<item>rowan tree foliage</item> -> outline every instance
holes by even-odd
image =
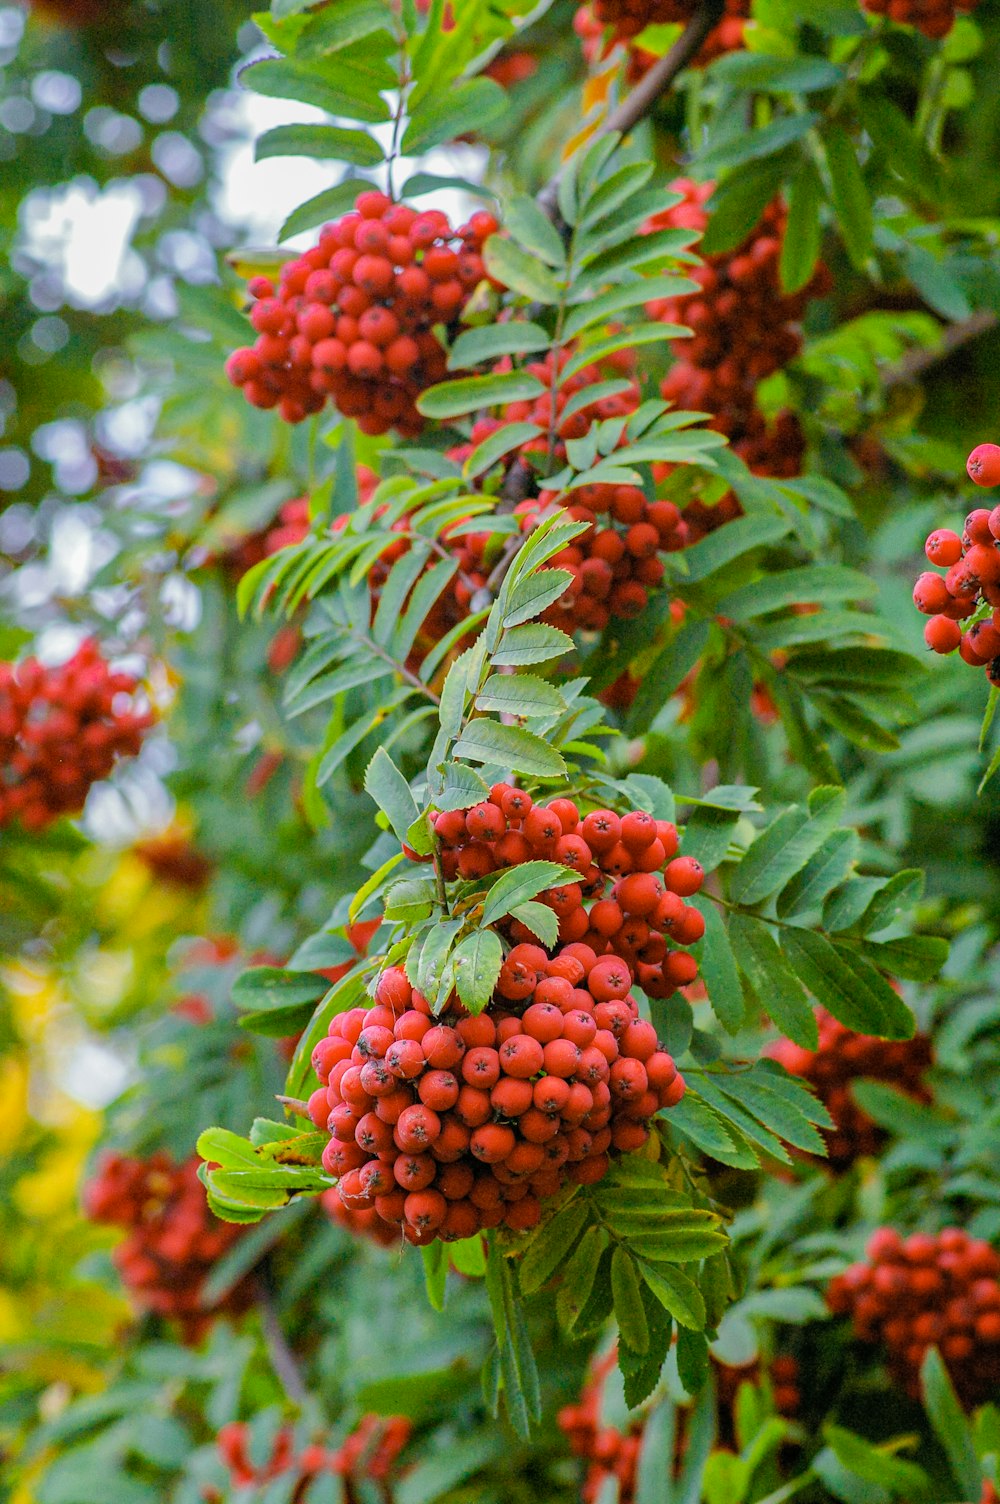
[[[1000,1499],[1000,1178],[995,709],[1000,684],[1000,446],[996,434],[999,14],[994,6],[846,0],[273,0],[271,5],[42,1],[0,9],[4,355],[0,378],[0,1134],[5,1154],[0,1301],[0,1496],[12,1504],[519,1504],[988,1503]],[[318,185],[284,220],[238,184],[248,155]]]

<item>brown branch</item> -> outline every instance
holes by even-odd
[[[258,1270],[255,1279],[255,1296],[267,1353],[273,1370],[289,1398],[297,1405],[302,1406],[308,1398],[308,1390],[295,1356],[288,1343],[281,1325],[266,1275],[263,1271]]]
[[[692,61],[710,32],[722,19],[724,12],[724,0],[701,0],[684,30],[674,45],[644,76],[625,98],[601,123],[595,134],[595,139],[611,133],[626,134],[651,112],[657,101],[672,85],[677,77]],[[538,204],[554,221],[558,221],[558,191],[563,169],[559,170],[538,194]]]
[[[936,365],[947,359],[965,345],[983,334],[995,329],[1000,321],[997,314],[989,310],[979,309],[967,318],[943,327],[940,340],[933,347],[922,347],[911,350],[885,372],[883,382],[884,388],[889,388],[916,380]]]

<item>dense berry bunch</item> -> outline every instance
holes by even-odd
[[[923,631],[926,644],[936,653],[946,654],[958,649],[962,659],[972,667],[984,667],[991,685],[1000,685],[1000,505],[992,510],[977,508],[967,516],[962,536],[948,529],[937,529],[926,538],[925,553],[930,562],[945,570],[944,575],[927,570],[919,576],[914,587],[913,601],[919,611],[930,618]],[[975,619],[964,632],[960,623]]]
[[[333,1134],[323,1154],[324,1169],[340,1178],[336,1191],[347,1210],[374,1210],[413,1244],[458,1240],[499,1224],[523,1231],[539,1222],[541,1198],[553,1195],[568,1181],[591,1184],[607,1174],[610,1151],[629,1152],[647,1141],[651,1116],[681,1099],[685,1085],[670,1056],[660,1048],[653,1025],[640,1020],[624,965],[602,961],[585,945],[562,946],[551,959],[538,945],[521,944],[509,952],[490,1010],[472,1017],[452,998],[438,1019],[399,966],[385,969],[377,980],[374,1006],[337,1014],[312,1057],[321,1085],[308,1104],[313,1121]]]
[[[573,577],[564,594],[540,618],[571,633],[578,629],[602,631],[612,618],[629,619],[639,614],[648,603],[650,589],[660,584],[665,570],[658,552],[682,550],[688,542],[688,529],[678,508],[670,501],[649,502],[639,486],[594,484],[578,488],[566,496],[544,490],[537,499],[519,504],[516,509],[525,532],[537,526],[551,504],[563,507],[573,520],[586,522],[588,529],[548,561],[555,567],[567,569]]]
[[[433,817],[443,872],[447,880],[481,878],[494,871],[536,859],[557,861],[579,873],[579,882],[559,885],[538,895],[558,915],[560,942],[580,941],[600,958],[614,957],[624,961],[623,976],[638,983],[649,996],[663,998],[695,980],[698,964],[686,951],[668,948],[668,940],[687,947],[704,935],[704,919],[697,909],[683,902],[701,888],[704,871],[695,859],[678,855],[678,832],[671,822],[657,820],[642,810],[621,816],[602,808],[582,816],[572,799],[556,799],[536,806],[525,791],[504,783],[493,787],[489,800],[464,811],[447,812]],[[530,933],[516,921],[510,923],[511,939],[529,941]]]
[[[383,1248],[397,1247],[399,1243],[399,1232],[397,1227],[383,1220],[374,1207],[357,1209],[347,1208],[335,1188],[323,1193],[320,1200],[324,1210],[332,1221],[353,1237],[372,1242]]]
[[[141,1309],[178,1320],[186,1341],[196,1342],[219,1312],[239,1313],[251,1304],[252,1288],[246,1279],[229,1292],[223,1304],[206,1311],[202,1303],[203,1284],[216,1263],[242,1235],[242,1227],[215,1219],[208,1208],[205,1192],[198,1175],[199,1160],[195,1157],[177,1166],[166,1153],[159,1152],[144,1160],[114,1153],[106,1157],[85,1192],[85,1208],[90,1219],[128,1229],[126,1238],[114,1250],[114,1261],[129,1292]]]
[[[953,27],[957,13],[968,13],[976,8],[979,0],[862,0],[863,7],[870,13],[887,16],[896,23],[914,26],[932,40],[937,40],[945,36]]]
[[[768,206],[759,224],[736,250],[711,255],[689,273],[700,291],[650,304],[649,315],[690,328],[694,337],[675,342],[676,361],[661,384],[662,395],[680,407],[712,413],[710,426],[729,437],[733,449],[755,473],[786,477],[800,473],[805,440],[797,418],[785,410],[768,423],[757,403],[757,386],[796,357],[802,345],[798,323],[809,300],[827,292],[830,278],[821,262],[808,283],[796,294],[785,293],[780,285],[779,264],[787,217],[783,204],[777,198]],[[709,222],[705,205],[715,186],[678,178],[670,187],[684,199],[649,222],[647,229],[679,228],[704,230]],[[690,506],[685,512],[686,523],[699,536],[740,514],[735,497],[728,496],[714,507]],[[658,477],[669,472],[657,467]]]
[[[832,1281],[827,1293],[828,1306],[837,1314],[852,1316],[856,1336],[866,1342],[884,1344],[896,1379],[914,1396],[918,1395],[920,1366],[929,1347],[938,1346],[962,1402],[969,1405],[994,1397],[1000,1381],[1000,1256],[984,1241],[972,1238],[960,1228],[946,1228],[935,1236],[919,1233],[903,1239],[895,1229],[884,1226],[873,1235],[866,1249],[867,1261],[855,1264]]]
[[[343,415],[355,418],[364,433],[381,435],[393,427],[406,436],[418,435],[424,423],[414,404],[423,390],[447,377],[446,352],[433,331],[434,325],[456,326],[473,289],[485,276],[481,247],[498,226],[490,214],[481,211],[456,232],[438,209],[419,212],[372,189],[359,195],[355,210],[324,229],[318,245],[282,268],[277,290],[267,277],[252,278],[248,289],[255,301],[250,318],[259,336],[253,346],[237,350],[227,361],[227,374],[255,407],[277,408],[282,419],[294,424],[321,409],[329,396]]]
[[[641,1416],[632,1420],[625,1431],[607,1422],[602,1415],[605,1383],[617,1364],[614,1348],[592,1366],[578,1404],[564,1407],[558,1414],[558,1424],[568,1438],[573,1453],[589,1464],[581,1493],[582,1504],[597,1504],[612,1477],[616,1481],[619,1504],[630,1504],[634,1497],[645,1422]],[[731,1414],[740,1384],[760,1379],[759,1363],[732,1367],[713,1360],[717,1394],[719,1438],[726,1439],[733,1430]],[[772,1359],[768,1372],[773,1386],[775,1408],[780,1415],[793,1416],[800,1406],[798,1362],[789,1355]],[[680,1468],[686,1443],[684,1428],[679,1426],[675,1439],[675,1470]]]
[[[138,681],[131,675],[111,669],[94,640],[87,640],[65,664],[49,668],[32,657],[17,664],[0,662],[0,828],[18,819],[27,830],[41,830],[61,815],[80,813],[92,784],[108,776],[119,758],[138,754],[144,733],[154,721],[151,712],[137,707]]]
[[[618,42],[628,43],[627,80],[636,83],[658,60],[656,55],[632,41],[645,27],[654,24],[688,24],[696,9],[695,0],[594,0],[593,5],[583,5],[576,11],[574,29],[581,40],[585,59],[591,67]],[[704,66],[719,55],[743,48],[746,22],[750,14],[750,0],[725,0],[723,19],[710,32],[695,57],[693,66]]]
[[[931,1063],[931,1044],[927,1036],[917,1035],[910,1040],[890,1041],[853,1032],[823,1010],[818,1011],[819,1041],[816,1051],[807,1050],[783,1038],[768,1051],[789,1072],[809,1082],[832,1117],[836,1127],[824,1133],[830,1164],[841,1169],[863,1155],[875,1155],[884,1140],[884,1133],[853,1099],[850,1083],[863,1078],[888,1082],[916,1099],[929,1100],[921,1080]]]
[[[345,1504],[356,1504],[360,1497],[356,1489],[364,1482],[374,1485],[383,1504],[391,1504],[390,1478],[398,1458],[408,1441],[413,1427],[406,1418],[366,1415],[337,1449],[316,1442],[296,1451],[293,1429],[285,1425],[277,1433],[270,1457],[258,1466],[250,1458],[250,1433],[247,1425],[237,1421],[223,1427],[217,1437],[218,1450],[236,1488],[261,1487],[281,1477],[290,1487],[281,1491],[281,1498],[289,1504],[300,1504],[308,1498],[311,1480],[326,1473],[343,1478]],[[205,1504],[216,1504],[223,1497],[213,1488],[204,1489]]]

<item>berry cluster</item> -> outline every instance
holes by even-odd
[[[94,640],[86,640],[65,664],[52,668],[31,657],[18,664],[0,662],[0,829],[18,819],[27,830],[40,830],[62,815],[80,813],[92,784],[109,776],[118,758],[138,754],[144,733],[154,721],[150,711],[137,708],[138,681],[131,675],[111,669]]]
[[[126,1286],[141,1309],[178,1320],[186,1342],[198,1342],[217,1313],[242,1313],[252,1302],[250,1279],[244,1279],[229,1292],[223,1304],[206,1311],[202,1303],[203,1286],[213,1267],[242,1235],[242,1227],[216,1220],[209,1211],[203,1186],[198,1176],[199,1161],[196,1156],[177,1166],[166,1153],[158,1152],[144,1160],[114,1153],[107,1156],[85,1191],[85,1209],[91,1220],[127,1228],[127,1237],[114,1249],[114,1261]]]
[[[979,0],[862,0],[863,7],[870,13],[886,16],[896,23],[914,26],[930,39],[935,40],[943,38],[953,27],[957,13],[968,13],[976,8]]]
[[[882,1227],[871,1238],[866,1249],[867,1261],[854,1264],[831,1282],[827,1294],[828,1305],[836,1314],[852,1316],[856,1336],[864,1342],[884,1344],[895,1379],[914,1397],[919,1393],[919,1369],[930,1346],[938,1346],[962,1402],[971,1405],[992,1397],[1000,1384],[1000,1257],[985,1241],[974,1239],[959,1228],[946,1228],[935,1236],[918,1233],[903,1239],[893,1227]]]
[[[576,11],[573,28],[580,39],[585,59],[590,67],[602,59],[617,42],[628,44],[627,81],[631,84],[638,82],[658,60],[656,55],[633,41],[648,25],[671,23],[685,25],[690,21],[696,8],[693,0],[594,0],[593,5],[583,5]],[[694,60],[693,66],[705,66],[716,57],[743,48],[746,22],[750,14],[750,0],[725,0],[724,17],[705,39]],[[610,24],[615,29],[609,33],[606,29]]]
[[[261,1487],[282,1477],[291,1487],[280,1492],[287,1504],[300,1504],[309,1497],[309,1486],[314,1478],[328,1473],[343,1478],[345,1504],[359,1504],[358,1487],[364,1483],[375,1486],[384,1504],[391,1504],[390,1478],[397,1461],[409,1440],[413,1426],[407,1418],[366,1415],[338,1449],[314,1442],[296,1452],[293,1428],[284,1425],[277,1433],[270,1457],[261,1465],[255,1465],[249,1455],[250,1434],[247,1424],[235,1421],[221,1428],[216,1443],[235,1488]],[[206,1504],[221,1504],[222,1494],[210,1486],[202,1491]]]
[[[661,384],[662,395],[681,407],[712,413],[711,426],[728,437],[734,450],[755,473],[790,477],[800,472],[805,445],[796,415],[784,410],[769,424],[757,404],[757,385],[792,360],[802,347],[798,323],[809,300],[825,294],[831,282],[826,266],[818,264],[810,281],[796,294],[785,293],[780,285],[779,264],[787,217],[784,205],[776,198],[765,211],[760,222],[738,248],[706,257],[702,265],[689,270],[700,291],[648,305],[650,316],[691,328],[694,337],[674,343],[675,363]],[[679,228],[704,230],[709,220],[704,206],[715,186],[680,178],[670,185],[683,201],[651,219],[647,229]],[[736,498],[730,495],[714,506],[690,505],[684,519],[698,537],[740,514]],[[658,478],[670,473],[668,467],[654,467]]]
[[[914,586],[913,601],[919,611],[930,618],[924,629],[925,642],[935,653],[946,654],[958,649],[963,660],[972,667],[984,667],[991,685],[1000,685],[1000,505],[992,510],[978,507],[967,516],[962,536],[948,529],[937,529],[926,538],[925,551],[928,560],[946,571],[943,576],[928,569],[919,576]],[[964,632],[960,623],[976,618]]]
[[[588,528],[549,561],[552,566],[568,570],[573,577],[564,594],[540,618],[571,633],[577,630],[602,631],[612,618],[629,619],[639,614],[648,604],[649,590],[661,582],[665,569],[657,553],[685,548],[689,531],[678,508],[670,501],[648,502],[642,490],[637,486],[596,484],[580,487],[567,496],[548,491],[515,507],[524,532],[537,526],[551,504],[563,506],[572,520],[585,522]]]
[[[309,1100],[310,1116],[333,1135],[323,1153],[323,1168],[340,1179],[335,1192],[349,1211],[370,1209],[416,1245],[462,1239],[499,1224],[522,1231],[538,1224],[542,1198],[555,1194],[565,1182],[594,1183],[608,1172],[610,1151],[629,1152],[647,1141],[651,1116],[681,1099],[685,1083],[630,995],[628,969],[580,944],[564,946],[550,959],[538,945],[521,944],[507,955],[491,1010],[472,1017],[452,998],[438,1020],[400,967],[389,967],[378,977],[373,1008],[359,1007],[335,1016],[312,1056],[321,1085]]]
[[[355,210],[323,230],[318,245],[282,268],[277,290],[268,277],[254,277],[247,286],[254,303],[250,319],[258,335],[255,345],[235,351],[226,363],[227,376],[256,408],[277,409],[284,420],[296,424],[322,408],[328,397],[368,435],[382,434],[393,428],[405,436],[419,435],[424,423],[414,404],[422,391],[447,377],[446,352],[433,331],[435,325],[456,326],[471,293],[486,275],[481,253],[484,242],[498,227],[492,216],[481,210],[456,232],[440,210],[419,212],[371,189],[358,195]]]
[[[699,891],[704,875],[700,864],[691,857],[678,856],[678,834],[675,826],[636,809],[623,816],[602,808],[582,816],[574,801],[560,798],[536,806],[526,792],[508,784],[497,784],[487,800],[466,811],[451,811],[433,817],[444,878],[479,879],[494,871],[536,859],[557,861],[579,873],[579,882],[555,886],[538,895],[559,917],[559,942],[582,942],[608,967],[621,960],[625,990],[634,979],[650,997],[663,998],[695,980],[698,964],[686,951],[668,948],[667,938],[684,947],[699,941],[705,932],[703,915],[683,901]],[[532,935],[516,920],[509,927],[512,941],[530,941]]]
[[[602,1418],[604,1384],[617,1364],[614,1348],[592,1366],[578,1404],[564,1407],[558,1414],[558,1424],[567,1437],[574,1454],[589,1464],[581,1492],[582,1504],[597,1504],[610,1479],[616,1479],[619,1504],[631,1504],[636,1490],[638,1462],[643,1440],[644,1418],[634,1418],[625,1432]],[[757,1380],[761,1374],[757,1363],[731,1367],[713,1359],[718,1403],[718,1429],[721,1438],[733,1430],[731,1414],[740,1384]],[[794,1416],[800,1405],[798,1362],[790,1355],[773,1358],[768,1371],[773,1387],[775,1409],[783,1416]],[[680,1469],[686,1441],[683,1426],[675,1437],[674,1469]]]
[[[888,1082],[917,1100],[930,1100],[921,1080],[931,1063],[931,1044],[927,1036],[917,1035],[906,1041],[889,1041],[851,1031],[823,1010],[818,1010],[819,1042],[816,1051],[807,1050],[783,1038],[768,1051],[787,1071],[809,1082],[833,1119],[835,1127],[824,1134],[830,1163],[838,1169],[848,1166],[861,1156],[877,1154],[885,1134],[854,1100],[850,1088],[853,1080],[868,1079]]]
[[[372,1242],[383,1248],[391,1248],[399,1245],[398,1228],[382,1219],[374,1207],[355,1209],[348,1208],[341,1199],[338,1190],[334,1188],[321,1194],[320,1201],[331,1221],[355,1238]]]

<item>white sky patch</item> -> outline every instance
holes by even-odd
[[[31,194],[22,207],[23,245],[28,254],[58,274],[66,302],[75,308],[94,309],[114,305],[123,292],[127,294],[140,290],[146,276],[140,259],[130,249],[131,239],[143,211],[143,197],[129,183],[113,183],[102,191],[90,178],[79,178],[57,190]]]

